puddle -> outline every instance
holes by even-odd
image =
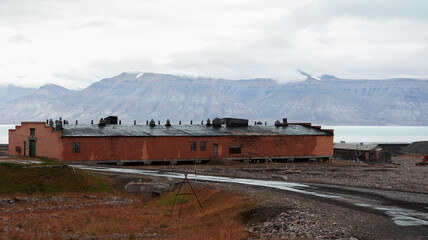
[[[279,181],[274,181],[251,179],[246,179],[227,177],[203,175],[197,175],[197,180],[217,182],[235,183],[256,186],[268,187],[293,192],[331,199],[334,198],[341,198],[340,196],[320,193],[307,190],[311,186],[303,184]],[[377,207],[362,203],[358,203],[357,206],[368,207],[385,212],[394,222],[396,225],[405,226],[411,226],[428,225],[428,214],[412,210],[397,208],[391,208]],[[74,167],[87,170],[103,171],[110,172],[126,173],[139,174],[143,175],[164,177],[166,176],[174,178],[183,179],[185,174],[177,173],[172,174],[167,172],[162,172],[151,170],[132,169],[120,168],[114,168],[94,166],[72,165]],[[195,174],[188,174],[188,179],[195,179]]]
[[[0,160],[0,162],[14,163],[21,164],[40,164],[44,163],[42,161],[32,160]]]
[[[403,226],[415,226],[428,225],[428,214],[412,210],[400,208],[395,208],[377,207],[366,204],[362,204],[360,203],[354,205],[372,208],[377,210],[382,211],[392,219],[396,225]]]
[[[299,193],[321,197],[326,198],[340,198],[340,196],[319,193],[307,190],[310,186],[303,184],[289,182],[277,181],[273,181],[250,179],[245,179],[228,177],[201,175],[197,174],[197,180],[216,182],[235,183],[256,186],[260,186],[278,189]],[[151,170],[132,169],[120,168],[113,168],[94,166],[72,165],[74,167],[87,170],[92,170],[112,172],[137,174],[153,176],[165,176],[182,179],[184,178],[184,174],[178,173],[173,174]],[[188,179],[195,179],[195,174],[188,174]]]

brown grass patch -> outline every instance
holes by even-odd
[[[175,192],[157,199],[143,199],[127,195],[120,196],[111,194],[94,194],[90,196],[74,195],[68,198],[62,195],[63,201],[46,201],[39,203],[20,201],[13,203],[2,203],[0,215],[0,235],[6,239],[84,239],[89,236],[98,239],[137,239],[156,238],[179,239],[242,239],[248,236],[243,223],[242,214],[255,206],[254,202],[242,197],[223,190],[203,188],[195,190],[204,208],[202,211],[195,198],[191,196],[188,202],[184,203],[181,212],[181,218],[177,218],[180,204],[176,205],[173,215],[170,217],[171,204],[159,203],[162,198],[170,198],[175,196]],[[114,203],[115,196],[124,200]]]

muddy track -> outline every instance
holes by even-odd
[[[198,175],[198,182],[216,183],[222,185],[245,185],[245,188],[255,190],[256,193],[265,189],[269,189],[268,191],[287,196],[294,195],[301,199],[311,200],[316,205],[321,205],[326,206],[327,211],[336,211],[341,212],[343,218],[348,218],[347,225],[353,225],[353,219],[360,215],[364,215],[363,222],[369,225],[356,223],[358,227],[369,233],[360,238],[374,239],[378,238],[387,239],[428,239],[428,194],[424,193],[412,193],[404,191],[378,189],[374,188],[338,186],[330,184],[305,184],[293,183],[282,181],[275,181],[252,179],[244,179],[227,177]],[[156,171],[148,171],[135,169],[117,168],[105,168],[99,167],[93,168],[85,166],[87,170],[103,171],[110,172],[118,172],[118,174],[141,174],[147,176],[168,176],[181,179],[184,175],[177,173],[173,175]],[[349,212],[351,216],[344,216]]]

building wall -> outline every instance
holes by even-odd
[[[349,160],[357,160],[369,162],[390,162],[391,160],[391,155],[388,151],[380,150],[382,151],[378,151],[370,150],[372,151],[365,150],[361,150],[339,149],[334,149],[334,156],[342,159]]]
[[[0,156],[5,155],[9,154],[8,153],[8,144],[0,144]]]
[[[329,156],[333,155],[333,136],[251,136],[242,135],[238,136],[204,137],[91,137],[68,137],[61,138],[61,159],[67,161],[84,161],[129,160],[183,159],[207,159],[214,158],[214,145],[217,144],[218,148],[218,158],[241,158],[303,156]],[[79,153],[73,153],[73,144],[79,144]],[[206,147],[205,151],[201,151],[201,142],[206,142]],[[196,142],[196,151],[192,151],[191,146],[191,142]],[[234,148],[235,153],[231,152],[230,147]]]
[[[59,159],[60,157],[60,138],[61,132],[53,130],[52,127],[46,126],[46,123],[42,122],[22,122],[20,126],[16,126],[16,128],[9,130],[9,155],[16,156],[29,156],[29,141],[34,140],[36,145],[35,152],[37,157],[45,157]],[[34,130],[34,136],[31,136],[30,131],[32,127]]]

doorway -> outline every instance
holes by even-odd
[[[218,157],[218,144],[214,144],[214,156],[215,158]]]
[[[31,156],[35,157],[36,155],[36,140],[29,140],[29,156]]]

